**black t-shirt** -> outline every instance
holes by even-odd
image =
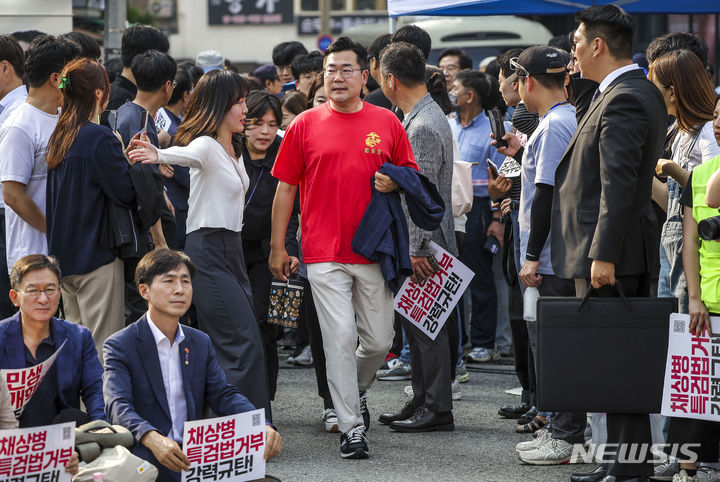
[[[689,175],[686,187],[682,191],[679,201],[681,205],[692,208],[693,206],[692,180],[692,171]]]
[[[371,104],[391,110],[392,108],[392,104],[387,97],[383,93],[381,88],[378,88],[367,94],[362,100]]]
[[[137,87],[129,80],[121,75],[118,75],[112,83],[108,104],[105,112],[101,116],[101,124],[113,128],[109,124],[107,110],[116,110],[127,101],[132,101],[135,97],[137,93]]]
[[[20,428],[48,425],[51,424],[54,418],[58,415],[60,410],[58,398],[57,371],[54,363],[45,377],[39,385],[36,391],[24,409],[19,421]],[[28,347],[24,345],[26,368],[32,367],[45,361],[55,352],[55,344],[51,331],[51,335],[41,341],[36,350],[36,360],[32,355]]]

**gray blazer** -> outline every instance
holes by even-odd
[[[410,256],[426,256],[430,254],[429,241],[433,241],[455,256],[459,255],[456,245],[452,212],[452,194],[453,154],[452,133],[446,116],[428,93],[416,104],[411,112],[404,117],[403,124],[406,131],[420,172],[428,178],[437,188],[445,204],[445,212],[440,227],[431,233],[417,227],[411,220],[403,197],[403,208],[408,224],[409,232]]]
[[[639,69],[624,73],[614,80],[591,105],[582,119],[556,171],[552,218],[552,263],[556,276],[568,279],[589,278],[591,262],[596,259],[615,264],[615,276],[649,274],[654,259],[658,252],[657,223],[651,204],[651,187],[657,161],[662,151],[667,125],[667,113],[661,93]]]

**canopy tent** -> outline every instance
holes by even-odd
[[[614,3],[630,13],[720,13],[720,2],[713,0],[619,0],[612,1],[592,0],[440,0],[388,0],[388,12],[390,17],[413,15],[460,16],[498,15],[550,15],[573,14],[579,10],[595,5]]]

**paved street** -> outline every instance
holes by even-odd
[[[393,432],[376,421],[379,413],[400,409],[407,399],[402,390],[410,381],[376,382],[368,393],[368,404],[373,422],[369,434],[370,460],[342,460],[339,451],[339,434],[326,434],[322,422],[322,400],[317,396],[314,370],[307,368],[281,368],[276,399],[273,405],[275,422],[284,438],[284,447],[281,457],[267,465],[267,473],[286,481],[438,481],[568,481],[570,472],[593,469],[592,465],[575,465],[536,467],[521,464],[515,455],[514,444],[530,437],[514,433],[514,421],[499,418],[497,411],[502,404],[518,402],[520,398],[503,392],[518,385],[512,365],[490,365],[480,370],[472,370],[470,381],[462,385],[463,398],[454,404],[456,431],[424,434],[402,434]],[[282,358],[280,366],[287,366]]]

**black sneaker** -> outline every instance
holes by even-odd
[[[359,425],[346,432],[341,434],[341,444],[340,448],[342,457],[348,459],[365,459],[369,457],[368,441],[365,434],[365,426]]]
[[[360,403],[360,411],[363,419],[363,423],[365,428],[365,431],[369,431],[370,425],[370,416],[369,411],[367,405],[367,395],[365,390],[359,391]]]

